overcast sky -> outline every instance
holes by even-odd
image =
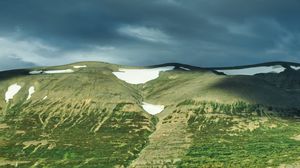
[[[41,65],[55,65],[80,61],[91,60],[130,65],[147,65],[171,62],[185,63],[198,66],[225,66],[258,63],[269,61],[291,61],[300,62],[300,0],[295,0],[0,0],[0,70],[15,68],[20,68]]]

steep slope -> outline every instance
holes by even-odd
[[[142,150],[140,157],[132,164],[132,167],[149,167],[150,165],[160,167],[166,166],[169,167],[187,167],[212,166],[223,165],[223,161],[216,164],[211,164],[207,158],[207,164],[204,164],[205,160],[198,160],[199,155],[190,155],[189,152],[196,148],[198,144],[204,144],[205,141],[211,141],[203,137],[201,129],[194,129],[200,126],[205,127],[210,130],[209,134],[217,133],[215,129],[220,129],[222,126],[227,132],[221,132],[217,134],[224,136],[229,134],[236,135],[242,134],[243,131],[239,131],[239,129],[247,131],[248,127],[259,128],[262,124],[270,125],[271,122],[277,123],[278,116],[290,116],[293,120],[294,115],[299,115],[299,110],[293,109],[299,107],[299,95],[292,95],[284,89],[281,89],[256,76],[232,76],[220,75],[210,70],[203,69],[185,70],[181,68],[177,68],[177,70],[170,71],[162,73],[158,79],[149,82],[142,86],[141,88],[144,99],[154,104],[163,104],[167,107],[163,112],[157,115],[160,120],[157,126],[157,130],[150,136],[150,142],[148,146]],[[236,106],[239,106],[238,102],[249,104],[254,106],[252,109],[247,111],[247,115],[241,115],[244,109],[237,109],[233,114],[226,111],[209,107],[210,103],[227,106],[231,109]],[[205,118],[197,125],[191,118],[191,116],[198,116],[195,118]],[[198,112],[202,108],[207,108],[209,114],[205,115]],[[261,122],[267,119],[270,123],[268,124]],[[238,128],[230,133],[229,130],[235,127]],[[257,106],[267,110],[257,110]],[[195,163],[189,164],[191,158]],[[215,125],[209,124],[218,120]],[[241,166],[250,165],[254,163],[248,164],[241,164]],[[234,122],[230,121],[232,118],[236,118]],[[297,127],[292,131],[296,133]],[[233,149],[225,149],[229,152]],[[232,141],[235,137],[228,139]],[[272,116],[276,114],[274,117],[266,118]],[[270,142],[266,141],[265,145]],[[255,132],[253,136],[257,136]],[[232,165],[238,164],[234,162]],[[213,137],[211,137],[214,144]]]
[[[26,75],[19,75],[0,81],[1,104],[0,155],[3,160],[0,165],[28,167],[33,165],[37,167],[101,167],[126,166],[134,159],[139,152],[147,143],[149,134],[154,131],[156,119],[143,111],[139,105],[140,95],[134,88],[125,85],[111,74],[115,66],[101,63],[84,63],[88,66],[86,68],[74,69],[74,73],[69,73]],[[4,99],[5,92],[9,86],[16,83],[21,86],[21,90],[7,103]],[[42,69],[61,70],[72,68],[73,65],[54,67],[44,68],[37,68],[37,70]],[[32,86],[36,89],[29,100],[26,100],[28,96],[28,90]]]

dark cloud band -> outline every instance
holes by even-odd
[[[299,43],[300,25],[298,21],[300,2],[296,0],[267,0],[263,1],[257,0],[250,1],[230,0],[201,1],[183,0],[131,0],[127,1],[111,0],[91,0],[87,1],[77,0],[54,0],[50,1],[42,0],[2,0],[0,4],[0,38],[2,38],[2,45],[16,50],[4,50],[0,45],[0,62],[6,62],[11,55],[25,64],[35,65],[56,64],[55,58],[59,58],[67,63],[80,60],[87,60],[108,61],[133,65],[156,64],[166,62],[179,62],[202,66],[220,66],[255,63],[267,61],[299,61],[300,56],[298,49]],[[31,51],[24,49],[23,43],[35,43]],[[17,69],[22,63],[15,65]],[[16,44],[8,43],[15,40]]]

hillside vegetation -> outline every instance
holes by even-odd
[[[0,72],[0,167],[165,167],[260,167],[297,166],[300,162],[300,127],[299,123],[300,109],[300,99],[298,81],[298,71],[290,69],[278,74],[261,74],[249,76],[229,76],[217,73],[212,69],[186,66],[192,70],[180,69],[181,64],[174,64],[175,69],[160,73],[158,78],[142,84],[133,85],[119,79],[112,74],[120,68],[144,68],[142,67],[128,67],[98,62],[83,62],[53,67],[40,67],[29,69]],[[164,105],[164,111],[156,115],[150,115],[141,107],[144,101],[154,104]],[[8,89],[12,84],[18,84],[22,88],[7,102],[4,97]],[[65,70],[69,68],[71,73],[61,73],[47,74],[42,72],[53,70]],[[35,91],[28,100],[28,92],[30,87],[34,87]],[[86,67],[74,68],[75,65],[85,65]],[[29,74],[36,70],[38,74]]]

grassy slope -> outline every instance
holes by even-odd
[[[258,77],[254,76],[235,76],[231,77],[222,75],[217,75],[211,72],[203,70],[193,71],[178,71],[163,72],[159,79],[149,82],[142,88],[144,96],[146,100],[155,104],[163,104],[167,105],[167,109],[162,113],[158,115],[160,119],[158,130],[150,138],[150,147],[143,150],[142,153],[143,158],[137,161],[141,164],[136,167],[146,167],[150,165],[164,165],[170,167],[254,167],[279,166],[282,163],[291,163],[300,161],[298,154],[300,151],[299,142],[290,138],[293,136],[299,134],[299,121],[294,118],[295,115],[300,115],[299,110],[293,109],[299,105],[298,95],[294,95],[282,88],[277,87]],[[261,106],[266,110],[255,110],[255,108],[248,110],[248,115],[239,115],[243,112],[243,108],[238,109],[233,113],[227,113],[228,109],[223,110],[210,108],[201,103],[195,105],[193,102],[210,102],[230,107],[237,102],[241,101],[254,106]],[[174,141],[177,138],[185,139],[185,141],[177,142],[177,146],[185,146],[185,152],[181,156],[175,155],[170,155],[171,151],[176,151],[180,153],[183,152],[174,146]],[[208,109],[207,115],[198,111],[203,107]],[[152,158],[154,151],[160,151],[158,158]],[[238,129],[230,131],[233,127]],[[182,106],[182,102],[188,103]],[[145,154],[149,156],[147,160]]]
[[[188,130],[193,133],[193,142],[182,161],[177,166],[182,167],[207,167],[276,167],[284,163],[293,164],[291,163],[299,162],[300,142],[292,138],[300,133],[299,120],[291,117],[279,117],[278,114],[258,106],[248,105],[244,103],[236,104],[220,104],[208,102],[187,101],[178,105],[179,110],[173,112],[176,113],[185,113],[187,107],[190,112],[188,116]]]
[[[278,74],[261,74],[255,75],[258,77],[264,80],[265,80],[271,84],[284,90],[289,91],[290,94],[295,94],[295,93],[299,94],[300,90],[300,71],[299,71],[292,69],[288,69],[282,73]]]
[[[113,76],[111,72],[117,70],[118,66],[102,63],[87,62],[88,68],[78,69],[75,73],[69,74],[38,75],[24,76],[23,71],[9,74],[0,73],[0,92],[3,96],[9,85],[18,82],[23,88],[8,106],[4,101],[4,96],[0,101],[0,108],[5,115],[1,115],[0,128],[0,163],[8,163],[13,166],[17,160],[30,162],[18,165],[26,167],[33,165],[48,167],[97,167],[129,166],[131,162],[132,167],[166,166],[173,167],[237,167],[252,166],[257,167],[276,166],[282,163],[290,163],[299,161],[299,141],[290,138],[299,134],[299,121],[292,117],[300,112],[290,108],[299,105],[299,94],[292,95],[286,90],[275,85],[258,76],[239,76],[229,77],[222,75],[217,75],[207,70],[183,71],[178,70],[161,73],[160,77],[143,85],[135,86],[129,85]],[[141,101],[166,105],[166,110],[158,115],[159,121],[156,126],[157,119],[144,112],[139,105]],[[245,115],[242,108],[237,108],[234,113],[227,107],[238,101],[242,101],[252,105],[263,104],[264,111],[253,108]],[[28,88],[32,85],[37,88],[30,101],[26,101]],[[225,110],[219,108],[215,109],[205,104],[216,103],[226,106]],[[53,67],[60,69],[72,68],[72,65]],[[49,97],[45,100],[41,100],[45,95]]]
[[[288,106],[292,107],[299,106],[299,100],[297,99],[298,95],[294,96],[284,90],[270,84],[261,78],[254,76],[233,76],[217,75],[210,71],[205,70],[193,71],[182,71],[178,70],[176,71],[171,71],[161,74],[159,79],[148,82],[143,88],[143,95],[145,98],[154,102],[159,102],[163,104],[175,104],[187,99],[193,99],[219,102],[224,103],[230,103],[238,101],[243,101],[256,104],[263,104],[275,106]]]
[[[126,85],[114,77],[111,73],[116,66],[98,63],[86,63],[89,68],[78,69],[75,73],[67,74],[36,75],[11,77],[0,82],[0,93],[3,95],[0,101],[1,113],[1,120],[2,128],[0,128],[0,155],[2,160],[2,164],[8,163],[13,166],[19,161],[28,161],[18,165],[26,167],[33,165],[40,167],[109,167],[127,165],[136,157],[139,152],[147,143],[149,134],[155,130],[155,118],[142,111],[139,105],[140,95],[134,88]],[[9,85],[16,83],[22,86],[21,90],[8,105],[4,101],[4,95]],[[30,100],[26,101],[28,88],[33,85],[36,91]],[[56,67],[50,69],[63,69],[72,68],[71,64],[66,66]],[[49,97],[43,101],[43,96]]]

